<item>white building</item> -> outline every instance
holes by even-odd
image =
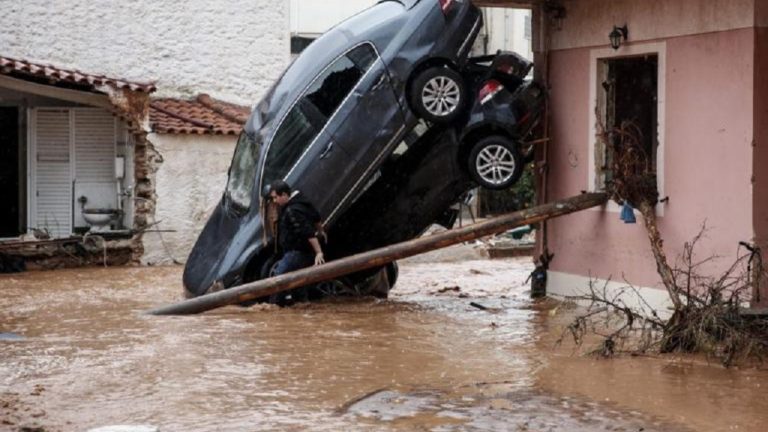
[[[310,42],[341,21],[377,3],[377,0],[328,0],[324,1],[312,0],[290,0],[290,10],[291,54],[296,55]],[[531,37],[531,11],[527,9],[495,8],[481,8],[485,25],[475,44],[473,52],[476,56],[488,53],[494,53],[499,50],[514,51],[532,60]]]
[[[152,130],[159,123],[150,121],[150,111],[158,110],[150,98],[194,99],[201,92],[221,100],[251,107],[279,75],[289,61],[288,3],[282,0],[234,0],[229,2],[153,0],[115,2],[26,0],[22,2],[3,1],[0,17],[0,134],[6,159],[0,178],[0,219],[3,223],[0,242],[13,245],[29,240],[29,232],[47,231],[58,248],[65,239],[76,239],[92,227],[82,218],[90,210],[102,209],[119,216],[98,231],[102,237],[129,236],[132,262],[146,256],[160,256],[152,248],[170,248],[176,260],[184,260],[206,214],[220,196],[237,131],[221,128],[219,123],[208,125],[210,113],[198,110],[199,118],[183,118],[207,131],[203,133],[171,129]],[[151,231],[176,231],[169,241],[150,241]],[[195,181],[173,172],[197,173]],[[185,205],[178,205],[178,198],[186,196]],[[50,265],[77,265],[77,261]],[[151,263],[170,262],[170,258]]]
[[[295,55],[299,53],[313,40],[340,22],[377,3],[377,0],[326,0],[322,1],[314,0],[290,0],[290,23],[291,45],[291,54]]]
[[[481,8],[484,19],[484,26],[475,45],[477,51],[488,53],[494,53],[500,50],[513,51],[531,60],[533,59],[531,40],[531,11],[527,9],[497,8]]]

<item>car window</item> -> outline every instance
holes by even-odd
[[[268,185],[274,180],[284,178],[322,129],[328,118],[309,100],[305,97],[299,100],[287,115],[275,135],[270,146],[264,169],[263,184]]]
[[[250,206],[252,190],[255,184],[256,166],[256,162],[259,152],[259,146],[258,142],[255,138],[244,131],[240,135],[236,147],[231,166],[226,189],[227,195],[232,202],[238,206],[246,209]]]
[[[277,179],[284,178],[298,161],[342,103],[351,92],[376,59],[376,53],[370,44],[363,44],[353,49],[335,61],[320,74],[307,89],[305,95],[301,97],[285,117],[275,134],[270,145],[266,159],[262,184],[268,184]]]
[[[355,48],[345,55],[337,60],[321,74],[319,78],[309,87],[306,97],[315,104],[323,114],[330,118],[356,85],[360,79],[376,59],[376,55],[372,47],[366,43]]]
[[[376,59],[376,53],[372,47],[368,44],[364,44],[357,47],[348,53],[347,56],[361,71],[367,71]]]

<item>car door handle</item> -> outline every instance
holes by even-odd
[[[376,83],[372,86],[371,91],[376,91],[385,83],[386,79],[386,72],[382,72],[378,79]]]
[[[333,140],[330,140],[328,144],[325,149],[321,153],[319,158],[322,159],[326,158],[333,148],[334,142]]]

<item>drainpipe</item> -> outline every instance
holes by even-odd
[[[534,79],[543,84],[545,88],[549,89],[549,27],[544,2],[538,2],[532,5],[532,17],[531,21],[532,43],[534,58]],[[550,132],[549,123],[550,112],[548,98],[545,102],[544,115],[541,126],[544,139],[542,144],[536,148],[535,159],[535,172],[537,176],[537,200],[540,206],[548,201],[548,152]],[[545,219],[540,226],[540,234],[537,238],[536,254],[538,258],[537,267],[532,274],[533,284],[536,289],[532,289],[532,297],[540,297],[546,295],[546,274],[549,262],[553,256],[549,254],[548,243],[548,223]]]

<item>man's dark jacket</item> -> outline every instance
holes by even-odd
[[[283,253],[290,251],[314,252],[308,240],[316,235],[316,223],[320,222],[321,218],[315,207],[300,194],[296,194],[285,204],[280,213],[278,223],[278,243]]]

